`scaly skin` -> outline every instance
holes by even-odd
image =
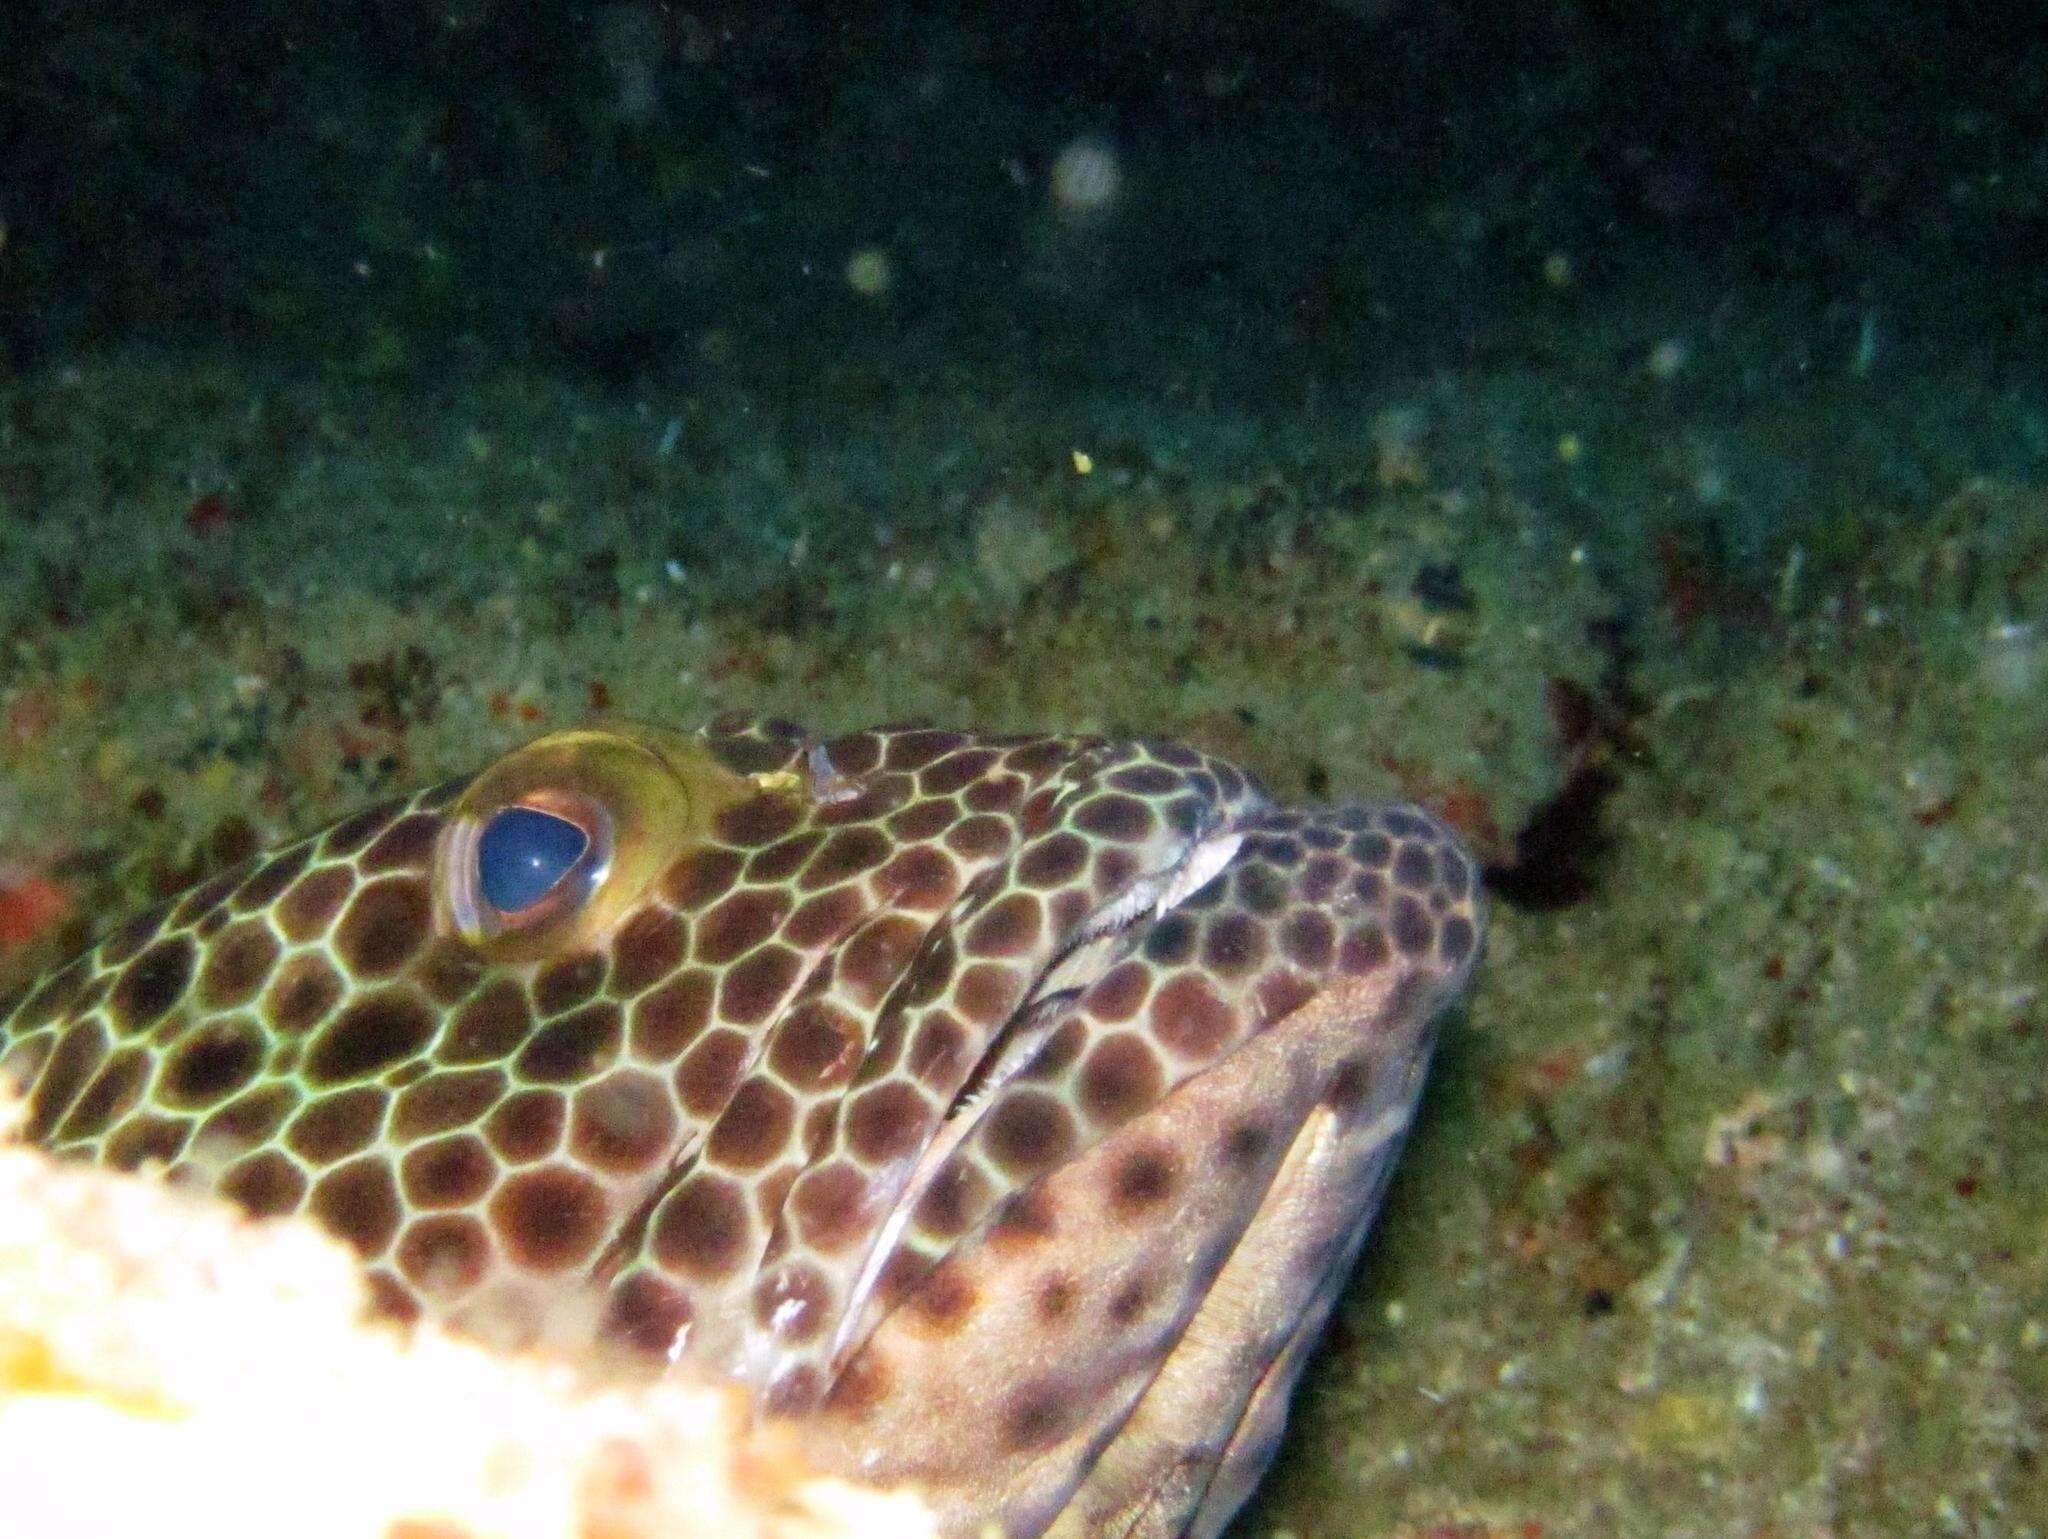
[[[826,1464],[869,1479],[923,1483],[952,1533],[1173,1536],[1220,1530],[1271,1457],[1293,1380],[1364,1237],[1419,1090],[1437,1013],[1462,990],[1480,947],[1483,910],[1472,862],[1442,825],[1412,807],[1280,811],[1229,764],[1171,745],[891,729],[814,742],[790,725],[723,720],[689,738],[626,725],[543,738],[476,777],[361,814],[134,920],[33,989],[0,1024],[0,1065],[28,1087],[31,1140],[126,1169],[154,1160],[265,1215],[307,1211],[361,1252],[383,1307],[515,1339],[598,1339],[749,1382]],[[581,876],[516,916],[491,911],[474,876],[479,830],[514,803],[604,829]]]

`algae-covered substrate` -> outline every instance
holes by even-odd
[[[1746,563],[1668,537],[1604,540],[1598,510],[1653,453],[1555,394],[1506,427],[1482,391],[1305,414],[1284,430],[1187,405],[1139,422],[929,387],[853,403],[839,439],[695,396],[595,399],[514,373],[429,397],[158,354],[93,359],[11,380],[0,408],[7,654],[0,686],[0,982],[19,983],[111,917],[209,867],[398,788],[472,766],[541,729],[608,710],[685,725],[734,707],[838,727],[919,716],[990,729],[1059,724],[1185,738],[1243,761],[1289,798],[1403,793],[1447,813],[1495,870],[1493,938],[1477,990],[1448,1026],[1423,1115],[1377,1236],[1301,1396],[1282,1462],[1237,1531],[1247,1535],[2024,1535],[2047,1531],[2048,1007],[2040,992],[2048,941],[2048,500],[2018,484],[1953,478],[1909,517],[1872,516],[1837,550],[1788,541]],[[1505,470],[1487,435],[1522,445],[1533,473]]]

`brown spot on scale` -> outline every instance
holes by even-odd
[[[937,911],[952,903],[965,874],[944,850],[928,845],[917,845],[898,853],[879,874],[878,879],[893,906],[915,912]]]
[[[822,831],[814,829],[779,838],[755,849],[743,868],[744,879],[755,886],[786,882],[796,875],[826,838]]]
[[[1268,1023],[1282,1020],[1310,1002],[1316,995],[1318,989],[1298,973],[1286,969],[1268,973],[1260,979],[1255,991],[1258,1021]]]
[[[1190,1060],[1204,1061],[1214,1055],[1229,1034],[1233,1023],[1233,1012],[1202,973],[1186,972],[1172,978],[1156,992],[1148,1016],[1153,1036],[1175,1053]]]
[[[475,1134],[457,1134],[420,1145],[407,1152],[401,1164],[401,1181],[406,1201],[416,1208],[431,1209],[465,1207],[485,1195],[499,1171],[488,1147]]]
[[[764,1079],[752,1077],[738,1087],[715,1123],[706,1144],[709,1157],[725,1168],[746,1173],[758,1171],[786,1148],[795,1123],[796,1103],[784,1089]]]
[[[246,1003],[265,981],[279,953],[279,943],[264,922],[250,919],[225,930],[211,946],[199,980],[200,999],[210,1009],[223,1009]]]
[[[1312,908],[1299,911],[1283,922],[1280,931],[1281,948],[1291,962],[1311,972],[1320,972],[1332,965],[1336,949],[1335,927],[1328,915],[1321,910]]]
[[[720,840],[744,848],[759,849],[780,840],[795,827],[801,816],[801,808],[797,799],[785,794],[766,792],[749,796],[725,808],[718,814],[716,826]]]
[[[381,834],[361,856],[358,863],[364,871],[374,874],[390,872],[423,872],[427,869],[442,822],[441,818],[430,813],[411,813],[400,818]]]
[[[722,1029],[709,1033],[690,1050],[676,1070],[672,1081],[680,1101],[691,1115],[705,1120],[716,1116],[737,1086],[748,1055],[748,1039],[739,1032]]]
[[[955,731],[932,728],[914,728],[886,733],[883,740],[883,767],[892,772],[912,772],[922,769],[940,758],[963,748],[968,741],[966,735]]]
[[[1151,968],[1136,959],[1126,959],[1116,965],[1091,986],[1086,996],[1086,1007],[1090,1015],[1103,1022],[1116,1022],[1130,1019],[1143,1003],[1153,981]]]
[[[976,863],[994,861],[1010,849],[1012,841],[1012,825],[1009,820],[992,814],[975,814],[959,822],[949,829],[944,837],[945,846],[963,860]]]
[[[962,969],[955,982],[952,1002],[962,1016],[981,1027],[985,1035],[991,1035],[1015,1009],[1026,979],[1006,963],[979,962]]]
[[[1158,1102],[1164,1090],[1164,1072],[1152,1047],[1136,1032],[1119,1032],[1098,1044],[1087,1060],[1080,1078],[1080,1101],[1083,1109],[1098,1127],[1116,1127]]]
[[[1176,1196],[1182,1180],[1182,1167],[1177,1153],[1168,1145],[1156,1141],[1138,1146],[1118,1160],[1110,1174],[1110,1197],[1112,1209],[1119,1218],[1132,1219],[1157,1208]]]
[[[919,1234],[929,1239],[948,1240],[958,1238],[985,1209],[990,1194],[988,1178],[975,1164],[955,1159],[947,1161],[933,1178],[917,1204],[914,1215],[915,1226]]]
[[[297,881],[278,901],[273,911],[279,927],[290,942],[305,943],[323,936],[355,885],[355,878],[348,869],[338,866],[326,866],[311,871]]]
[[[400,1219],[399,1195],[388,1164],[381,1156],[367,1155],[327,1173],[315,1186],[308,1207],[313,1217],[367,1259],[379,1256],[390,1242]]]
[[[803,871],[797,886],[807,892],[834,886],[878,867],[888,858],[894,847],[888,836],[873,826],[853,826],[835,830],[818,850]]]
[[[703,848],[686,853],[671,867],[664,880],[664,894],[677,909],[687,912],[700,911],[728,891],[737,877],[744,859],[736,849]]]
[[[648,1271],[635,1270],[621,1279],[610,1292],[601,1329],[606,1339],[623,1342],[666,1359],[694,1319],[694,1309],[684,1290]]]
[[[696,926],[695,953],[697,961],[716,966],[732,962],[769,938],[780,926],[792,905],[792,898],[786,888],[748,888],[732,894],[710,910]]]
[[[624,1069],[575,1093],[570,1110],[569,1144],[573,1158],[599,1169],[625,1175],[647,1170],[665,1157],[674,1145],[679,1121],[668,1087],[653,1076]]]
[[[287,1156],[277,1150],[267,1150],[249,1156],[230,1168],[220,1182],[219,1192],[254,1218],[276,1217],[295,1211],[303,1199],[307,1186],[307,1178]]]
[[[1120,1329],[1127,1329],[1133,1326],[1142,1318],[1154,1299],[1156,1290],[1150,1279],[1141,1275],[1127,1280],[1119,1286],[1109,1301],[1106,1312],[1110,1323]]]
[[[855,1420],[868,1418],[895,1389],[895,1377],[879,1347],[870,1344],[845,1365],[827,1393],[824,1407],[831,1414]]]
[[[1386,965],[1392,954],[1384,931],[1377,922],[1367,921],[1353,928],[1346,936],[1340,948],[1338,964],[1342,971],[1353,976],[1364,976]]]
[[[1235,1171],[1250,1171],[1261,1162],[1272,1145],[1274,1135],[1270,1126],[1251,1118],[1235,1123],[1223,1136],[1222,1151],[1225,1163]]]
[[[236,1152],[246,1151],[269,1140],[299,1103],[300,1092],[290,1085],[273,1083],[257,1087],[216,1111],[202,1123],[198,1136],[202,1143]]]
[[[1463,915],[1452,915],[1443,924],[1440,939],[1442,953],[1446,962],[1455,967],[1471,956],[1476,946],[1476,930],[1471,920]]]
[[[864,1029],[862,1023],[830,1000],[812,999],[799,1004],[776,1031],[769,1047],[769,1068],[782,1080],[800,1090],[818,1090],[844,1081],[856,1063]]]
[[[330,828],[322,838],[322,853],[331,858],[344,858],[354,855],[391,822],[404,804],[394,800],[371,807],[346,819]]]
[[[1051,1325],[1061,1323],[1071,1316],[1078,1300],[1078,1291],[1072,1279],[1064,1273],[1050,1273],[1039,1282],[1034,1301],[1035,1313],[1042,1324]]]
[[[784,1002],[797,981],[801,962],[796,953],[783,944],[766,944],[729,969],[721,980],[718,995],[718,1015],[736,1026],[755,1026],[767,1021]]]
[[[1345,1059],[1336,1067],[1323,1102],[1342,1117],[1348,1117],[1364,1103],[1373,1083],[1372,1063],[1367,1057],[1355,1056]]]
[[[269,908],[306,867],[313,849],[309,841],[289,849],[268,860],[244,881],[233,897],[233,906],[244,913]]]
[[[446,936],[433,941],[415,968],[414,975],[436,1003],[453,1006],[468,997],[482,977],[484,969],[481,957],[469,943],[455,936]]]
[[[846,1142],[856,1157],[871,1169],[911,1154],[917,1146],[933,1110],[924,1095],[913,1085],[899,1081],[883,1084],[860,1093],[849,1105],[846,1120]]]
[[[904,1065],[919,1082],[936,1093],[944,1093],[965,1079],[971,1042],[966,1026],[941,1010],[918,1026]]]
[[[412,1220],[401,1237],[395,1258],[400,1274],[424,1296],[446,1300],[466,1294],[480,1283],[488,1270],[492,1253],[490,1237],[481,1222],[470,1215],[436,1214]]]
[[[567,1166],[545,1166],[511,1175],[489,1203],[489,1218],[503,1251],[515,1264],[533,1271],[556,1273],[586,1261],[594,1253],[606,1227],[608,1211],[603,1193],[591,1176]]]
[[[1070,1389],[1051,1379],[1041,1379],[1026,1384],[1010,1396],[1002,1412],[1001,1433],[1006,1448],[1013,1452],[1026,1452],[1048,1448],[1059,1442],[1072,1427],[1082,1406]]]
[[[811,897],[798,906],[783,927],[782,938],[790,945],[809,951],[828,946],[844,934],[868,912],[868,902],[861,888],[850,884]]]
[[[30,1096],[30,1114],[23,1133],[30,1142],[42,1142],[70,1108],[105,1059],[108,1049],[106,1034],[98,1022],[87,1019],[71,1026],[58,1042]]]
[[[997,1254],[1013,1253],[1034,1248],[1056,1237],[1059,1231],[1058,1210],[1052,1198],[1040,1187],[1023,1192],[1005,1206],[990,1227],[988,1234],[988,1247]]]
[[[1205,933],[1202,952],[1203,964],[1207,971],[1226,977],[1238,977],[1248,972],[1262,961],[1266,952],[1265,928],[1247,914],[1227,913],[1213,918]]]
[[[380,1317],[401,1324],[409,1324],[418,1319],[422,1311],[420,1302],[398,1277],[383,1269],[374,1269],[364,1273],[363,1280],[370,1298],[372,1311]]]
[[[913,844],[936,838],[960,815],[958,809],[951,801],[933,799],[914,802],[889,817],[886,827],[891,837],[903,844]]]
[[[1006,1096],[988,1113],[986,1141],[990,1156],[1007,1175],[1021,1183],[1060,1164],[1070,1157],[1078,1139],[1071,1115],[1057,1096],[1034,1090],[1020,1090]]]
[[[661,1204],[655,1216],[649,1240],[650,1251],[658,1264],[669,1274],[701,1281],[719,1281],[732,1273],[739,1265],[749,1227],[743,1190],[737,1182],[702,1170],[681,1183]]]
[[[919,791],[926,797],[950,796],[986,775],[998,759],[997,751],[988,747],[967,747],[954,752],[922,771],[918,778]]]
[[[551,1090],[531,1089],[513,1094],[494,1110],[485,1123],[485,1135],[502,1158],[515,1163],[528,1163],[553,1153],[559,1145],[566,1118],[566,1107],[562,1095]]]
[[[1432,927],[1424,908],[1414,897],[1404,893],[1395,900],[1389,927],[1396,946],[1407,957],[1419,957],[1429,950],[1432,940]]]
[[[963,948],[967,955],[977,957],[1014,957],[1027,953],[1038,943],[1043,927],[1043,913],[1038,899],[1030,893],[1014,892],[1001,897],[972,921],[965,935]]]
[[[855,731],[832,738],[821,745],[825,760],[842,776],[855,776],[871,772],[881,765],[883,742],[881,735],[873,731]]]
[[[836,976],[856,1008],[871,1009],[879,1005],[889,989],[915,956],[925,934],[921,926],[902,915],[884,914],[863,925],[849,939],[839,954]]]
[[[867,1183],[860,1173],[841,1161],[815,1167],[800,1178],[791,1191],[788,1210],[804,1243],[827,1255],[843,1251],[869,1230]]]
[[[207,1110],[246,1087],[262,1066],[265,1045],[256,1023],[241,1016],[205,1023],[180,1039],[158,1079],[157,1094],[166,1105],[187,1110]]]
[[[940,1338],[956,1335],[965,1326],[979,1302],[979,1292],[960,1266],[950,1263],[942,1263],[923,1277],[910,1294],[905,1305],[905,1321],[918,1335]]]
[[[125,968],[113,989],[112,1004],[122,1029],[131,1034],[144,1030],[161,1018],[181,996],[191,980],[195,956],[190,940],[176,935],[145,950]]]
[[[1116,843],[1135,844],[1149,836],[1154,830],[1154,816],[1150,805],[1139,798],[1115,791],[1107,791],[1094,796],[1074,811],[1071,819],[1073,826],[1100,839]]]

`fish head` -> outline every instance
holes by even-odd
[[[602,1348],[739,1379],[828,1466],[869,1480],[918,1482],[955,1532],[1181,1534],[1220,1527],[1270,1455],[1294,1377],[1364,1236],[1419,1092],[1438,1014],[1462,989],[1480,950],[1484,908],[1473,864],[1449,830],[1414,807],[1282,810],[1232,765],[1180,746],[1080,736],[991,737],[904,727],[815,739],[790,724],[732,719],[689,735],[618,723],[542,737],[475,776],[376,808],[210,881],[115,930],[0,1016],[0,1067],[26,1086],[31,1140],[120,1168],[157,1163],[262,1215],[306,1212],[358,1250],[380,1305],[510,1340]]]

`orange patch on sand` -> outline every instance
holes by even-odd
[[[1437,800],[1437,809],[1446,822],[1477,845],[1490,851],[1502,842],[1501,830],[1493,815],[1489,797],[1468,782],[1461,781]]]
[[[43,876],[27,876],[16,879],[0,876],[0,953],[18,950],[34,942],[67,915],[71,906],[71,894],[63,886]]]

